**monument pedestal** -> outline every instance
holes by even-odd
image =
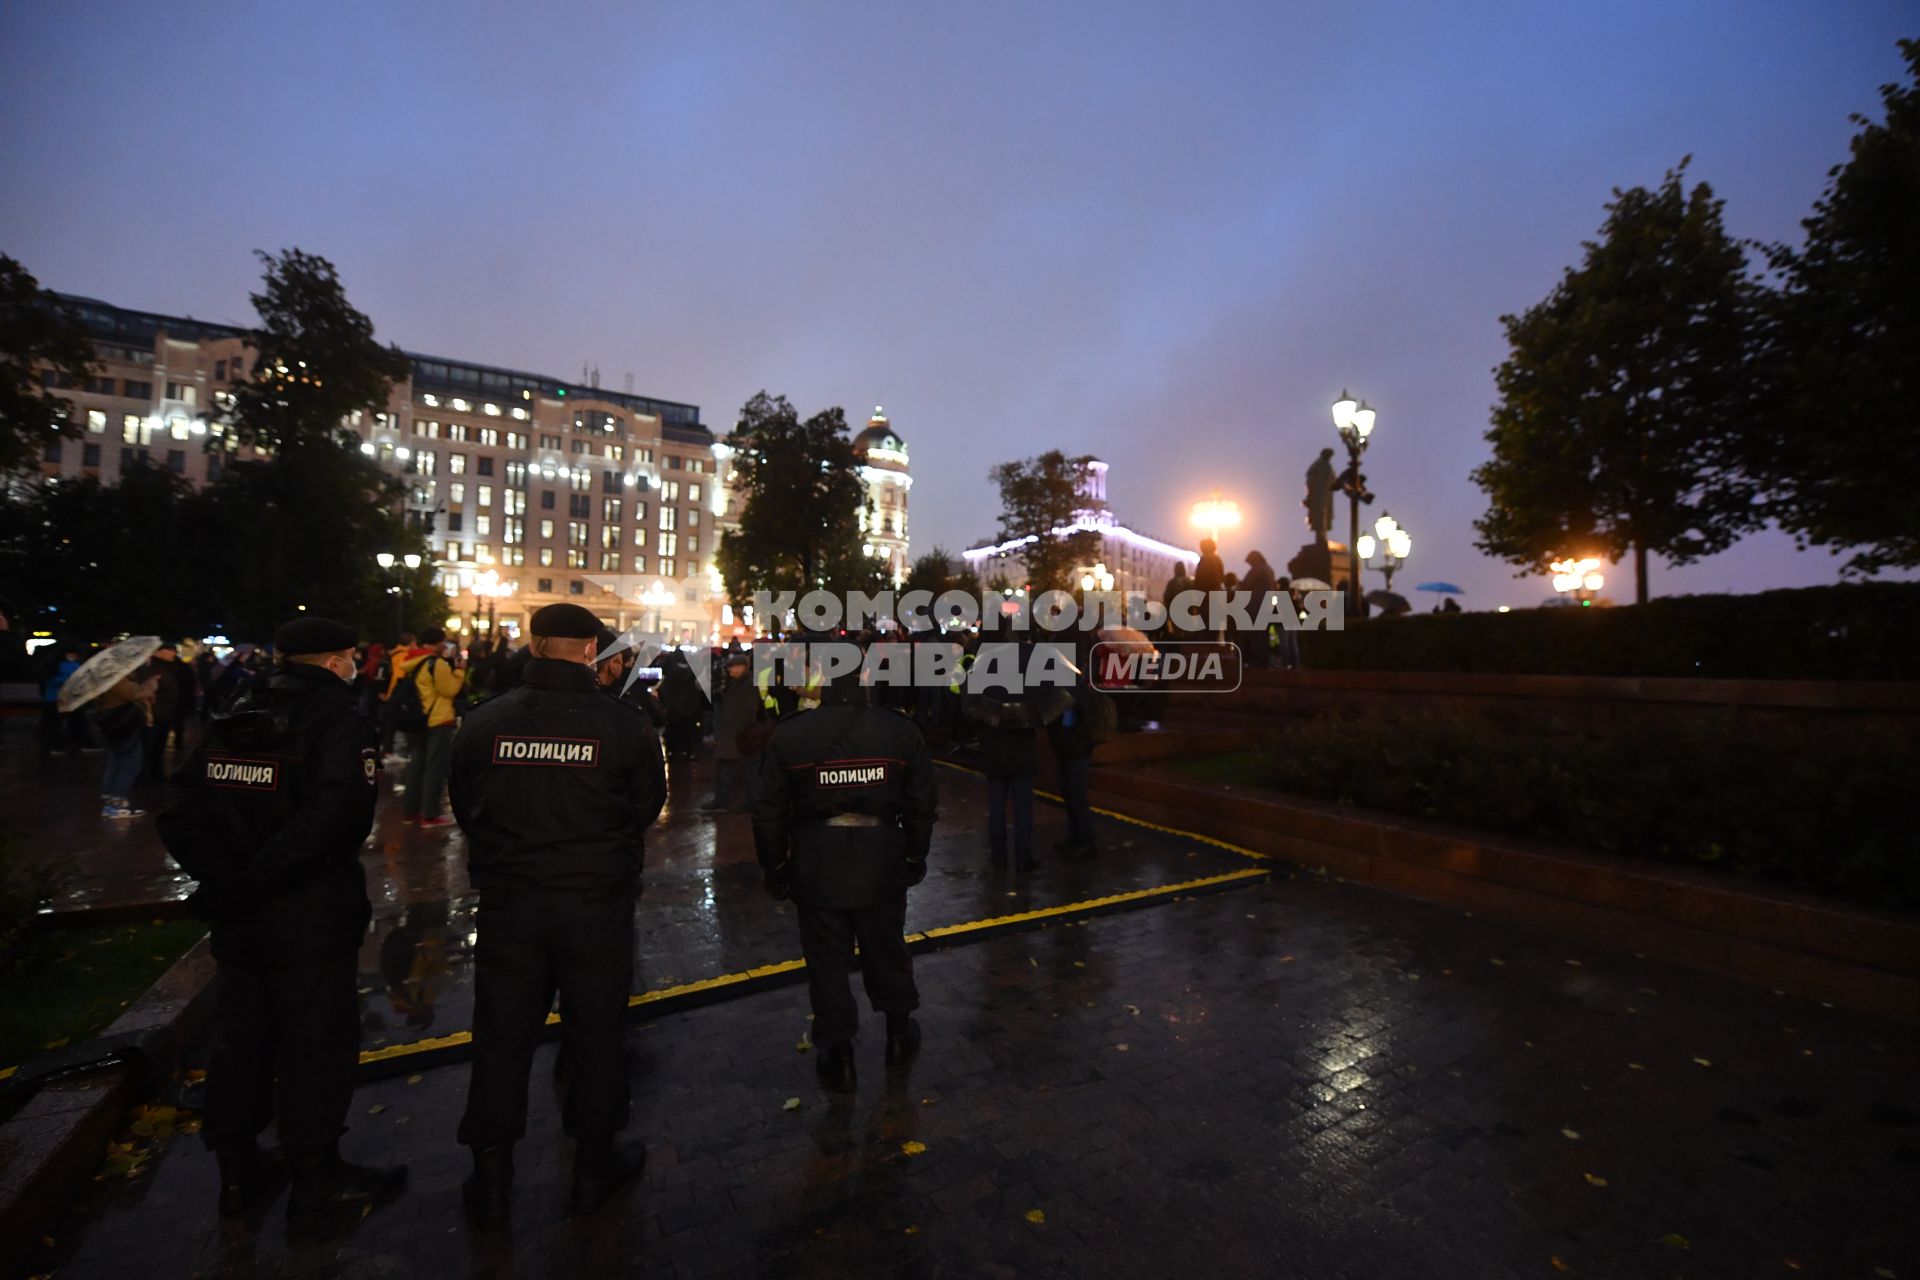
[[[1339,591],[1346,591],[1351,571],[1352,557],[1346,544],[1328,541],[1306,545],[1286,564],[1289,577],[1296,579],[1304,577],[1318,578]]]

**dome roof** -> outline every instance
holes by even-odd
[[[880,422],[870,425],[855,436],[852,443],[856,451],[864,452],[875,447],[901,451],[905,451],[905,444],[891,428],[890,424]]]
[[[872,449],[882,449],[905,455],[907,446],[893,429],[882,408],[877,405],[867,427],[853,438],[852,445],[855,452],[864,456]]]

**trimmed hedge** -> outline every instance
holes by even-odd
[[[1902,911],[1920,910],[1920,838],[1908,810],[1912,752],[1838,725],[1797,727],[1791,744],[1753,740],[1750,726],[1722,714],[1703,714],[1682,725],[1588,734],[1561,725],[1550,735],[1516,731],[1478,716],[1371,713],[1355,717],[1324,715],[1277,722],[1268,749],[1179,762],[1169,767],[1187,776],[1299,795],[1363,809],[1518,835],[1607,855],[1714,869],[1748,879]]]
[[[1313,669],[1508,674],[1829,680],[1914,680],[1920,628],[1920,583],[1876,582],[1771,591],[1757,594],[1663,597],[1638,606],[1540,608],[1501,613],[1422,614],[1359,621],[1341,632],[1301,632],[1302,665]]]

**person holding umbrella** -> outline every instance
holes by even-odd
[[[60,713],[71,713],[88,706],[110,751],[102,783],[102,817],[131,818],[143,812],[132,807],[129,797],[141,767],[144,735],[151,722],[152,686],[134,677],[161,644],[157,636],[128,637],[90,657],[61,683],[55,705]]]

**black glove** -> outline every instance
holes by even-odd
[[[252,905],[256,896],[239,876],[229,874],[202,880],[199,886],[186,900],[185,907],[195,918],[211,922],[217,922],[242,913]]]
[[[924,859],[914,859],[908,858],[906,862],[907,884],[911,886],[917,885],[923,881],[928,872],[928,862]]]
[[[770,897],[777,901],[785,901],[788,896],[788,872],[784,866],[777,870],[767,870],[763,872],[763,884]]]

